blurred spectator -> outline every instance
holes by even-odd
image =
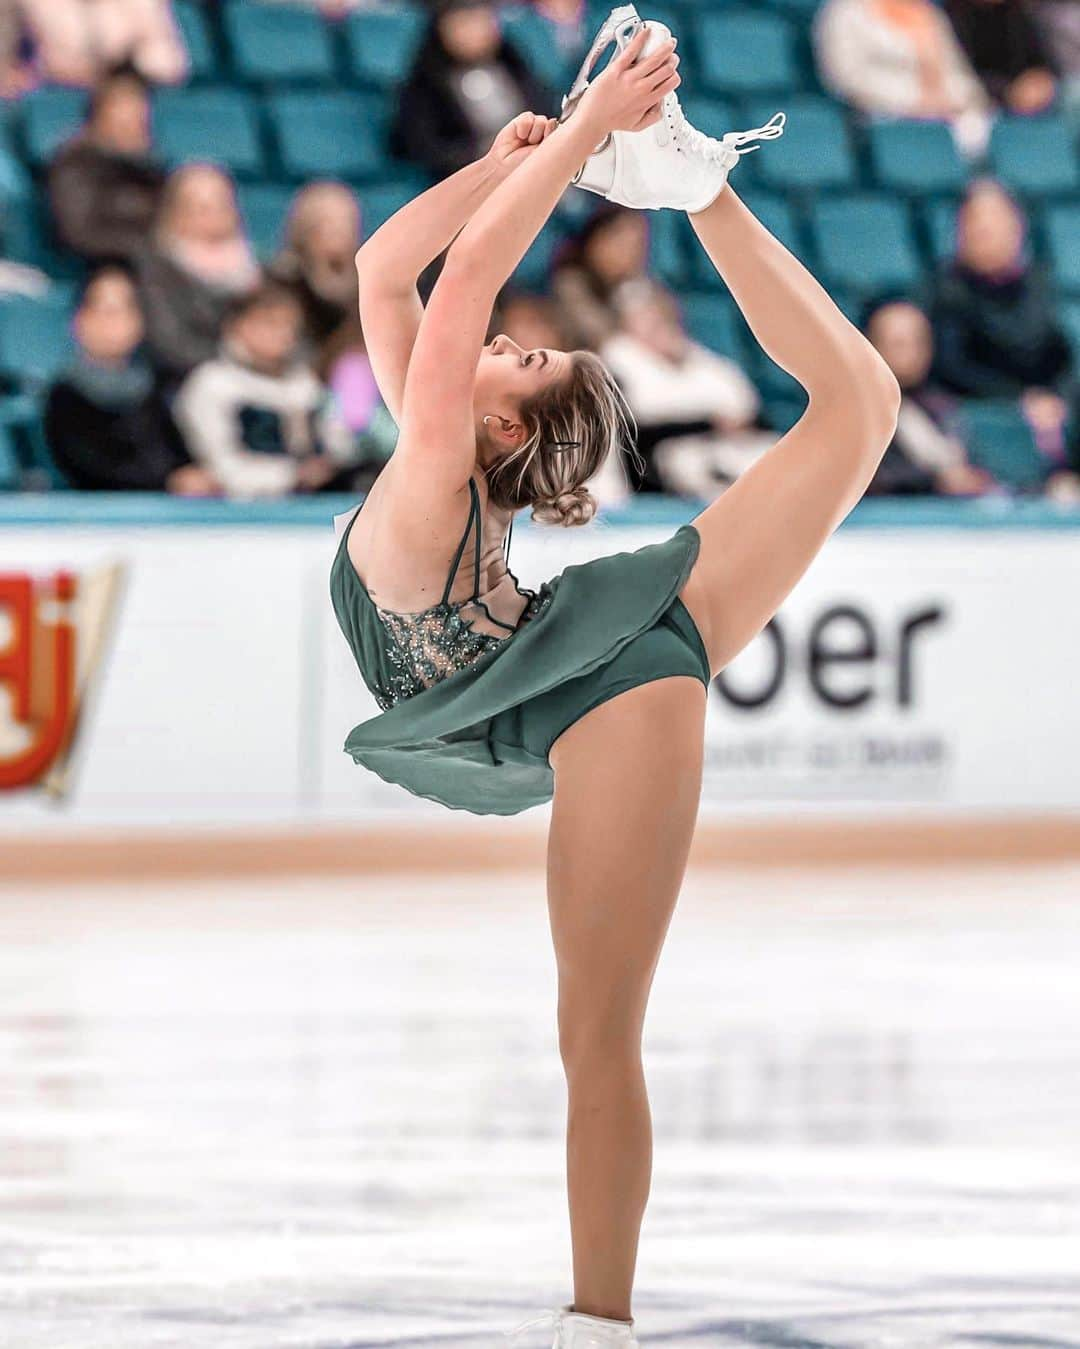
[[[400,94],[397,117],[391,132],[392,153],[421,165],[438,177],[449,175],[486,153],[497,133],[521,111],[552,112],[551,95],[533,78],[523,57],[502,35],[496,5],[485,0],[437,0],[428,32]]]
[[[1046,110],[1056,98],[1057,84],[1048,53],[1032,11],[1024,0],[945,0],[945,9],[972,65],[992,98],[1012,113],[1035,114]]]
[[[191,164],[176,170],[166,181],[151,242],[137,256],[137,271],[147,319],[148,342],[153,359],[168,379],[177,379],[216,354],[223,319],[232,299],[256,286],[261,274],[244,231],[231,179],[223,170],[208,164]]]
[[[610,204],[599,208],[561,249],[555,264],[552,287],[560,312],[561,321],[570,336],[570,345],[596,350],[619,327],[619,319],[611,300],[617,286],[628,279],[645,276],[648,258],[649,236],[648,220],[643,213]]]
[[[91,87],[105,71],[123,62],[129,62],[144,78],[153,83],[180,83],[188,74],[188,56],[174,20],[168,0],[6,0],[20,14],[36,48],[37,60],[43,80]]]
[[[591,34],[587,34],[588,8],[584,0],[532,0],[532,7],[551,27],[558,50],[565,58],[582,57]]]
[[[280,496],[296,490],[320,490],[340,474],[343,467],[355,462],[353,438],[323,385],[299,355],[304,317],[294,291],[270,279],[251,293],[234,299],[227,316],[220,355],[195,369],[178,392],[173,410],[193,456],[212,471],[230,497],[250,498]]]
[[[716,496],[777,439],[775,434],[754,428],[761,404],[756,389],[737,364],[692,340],[684,329],[675,297],[653,281],[641,279],[624,283],[613,297],[621,328],[603,343],[600,354],[619,382],[638,424],[638,447],[646,466],[633,485],[639,490],[661,491],[709,500]]]
[[[572,345],[557,306],[549,296],[523,291],[517,291],[508,287],[500,297],[496,314],[493,319],[493,332],[502,332],[525,350],[548,348],[565,351]]]
[[[64,246],[87,261],[130,260],[147,241],[166,176],[152,155],[149,94],[145,82],[133,69],[122,68],[106,76],[93,92],[85,126],[58,151],[48,172],[49,198],[57,237]]]
[[[45,409],[45,434],[54,462],[72,486],[80,489],[168,491],[179,495],[207,495],[219,490],[211,474],[193,464],[165,407],[149,364],[138,352],[145,328],[135,288],[129,273],[115,266],[99,270],[87,283],[72,323],[78,354],[48,393]]]
[[[17,98],[35,84],[34,72],[26,60],[23,48],[23,32],[20,13],[14,0],[0,0],[0,97],[7,99]]]
[[[822,80],[835,94],[865,113],[884,117],[933,119],[949,122],[959,147],[974,156],[985,147],[990,125],[989,101],[946,16],[931,0],[826,0],[815,21],[814,34],[817,60]]]
[[[983,179],[972,184],[958,213],[956,257],[937,277],[931,312],[937,348],[933,373],[948,389],[972,397],[1019,397],[1041,450],[1050,458],[1062,456],[1070,408],[1075,392],[1070,345],[1058,322],[1049,286],[1042,271],[1033,264],[1027,247],[1026,220],[1018,204],[994,181]]]
[[[934,353],[932,329],[926,313],[910,301],[900,299],[883,302],[871,310],[864,325],[869,338],[897,378],[902,394],[896,433],[867,491],[874,495],[930,494],[970,495],[982,493],[994,485],[992,477],[970,463],[960,429],[961,422],[956,398],[935,387],[929,379]]]
[[[270,267],[271,275],[294,290],[303,310],[307,337],[315,353],[316,362],[321,362],[326,344],[346,324],[358,324],[359,307],[355,256],[361,242],[360,206],[353,191],[339,182],[315,182],[301,189],[294,198],[288,216],[285,245]]]
[[[1061,78],[1065,105],[1075,118],[1080,112],[1080,0],[1036,0],[1036,15],[1045,45],[1054,67]]]

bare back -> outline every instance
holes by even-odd
[[[415,614],[432,608],[447,594],[451,604],[476,596],[482,603],[473,626],[479,631],[500,635],[517,626],[528,603],[507,567],[506,542],[513,512],[491,505],[482,473],[474,477],[480,504],[480,555],[477,569],[475,528],[470,524],[470,491],[467,485],[434,506],[429,492],[420,497],[408,494],[401,465],[389,464],[374,484],[348,538],[348,557],[376,606],[397,614]],[[449,573],[460,546],[460,558],[451,579]]]

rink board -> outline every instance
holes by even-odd
[[[10,780],[0,795],[0,831],[362,821],[369,818],[447,818],[444,810],[415,800],[354,765],[341,749],[349,728],[377,712],[333,618],[326,581],[335,543],[330,522],[337,503],[313,517],[310,504],[302,525],[233,513],[154,520],[120,514],[0,522],[0,769]],[[725,820],[777,812],[809,815],[1080,811],[1080,699],[1075,695],[1080,644],[1080,530],[988,527],[844,528],[827,547],[773,624],[710,690],[703,815]],[[678,522],[606,523],[575,532],[518,527],[512,561],[523,584],[535,584],[568,564],[665,539]],[[55,694],[50,623],[66,620],[84,649],[70,730],[51,772],[10,782],[47,728]],[[117,577],[108,606],[38,605],[35,630],[19,629],[2,597],[27,581],[40,588],[63,570],[80,580]]]

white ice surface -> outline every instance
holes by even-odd
[[[0,890],[0,1346],[9,1349],[351,1349],[386,1345],[505,1346],[501,1331],[572,1296],[563,1174],[564,1095],[555,1037],[554,967],[540,876],[453,881],[343,880],[117,889]],[[655,1173],[639,1258],[635,1313],[643,1346],[749,1345],[815,1349],[1080,1347],[1080,871],[954,871],[936,873],[695,874],[686,885],[656,977],[646,1036],[655,1130]],[[536,1330],[517,1344],[548,1347],[551,1334]]]

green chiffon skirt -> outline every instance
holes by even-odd
[[[684,525],[668,540],[570,566],[539,588],[545,603],[540,614],[471,665],[353,728],[343,747],[355,762],[422,798],[478,814],[511,815],[551,800],[554,776],[547,755],[558,736],[584,714],[620,692],[662,677],[686,675],[710,684],[709,663],[701,637],[679,594],[696,560],[701,538],[693,525]],[[331,588],[338,618],[360,664],[357,606],[371,605],[350,565],[334,569]]]

